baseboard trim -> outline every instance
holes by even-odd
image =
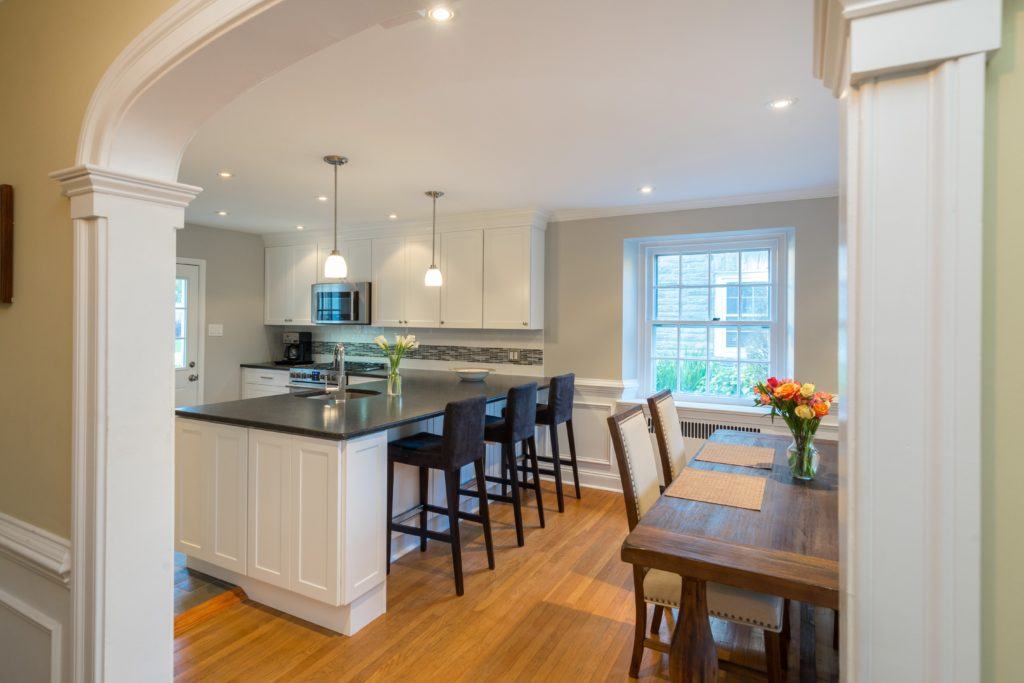
[[[16,562],[46,578],[66,586],[69,584],[71,568],[70,541],[5,513],[0,512],[0,551]]]

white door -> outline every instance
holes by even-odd
[[[478,328],[482,327],[483,259],[483,230],[467,230],[444,233],[440,236],[440,263],[443,279],[441,291],[441,326],[447,328]]]
[[[405,239],[400,238],[374,238],[372,248],[372,273],[373,289],[371,295],[373,307],[373,325],[378,326],[396,327],[404,325],[405,301]]]
[[[199,320],[202,303],[200,289],[200,269],[199,265],[178,263],[176,273],[174,307],[174,359],[175,381],[175,406],[189,406],[198,404],[202,398],[199,361]]]
[[[484,266],[483,327],[488,328],[523,329],[529,327],[530,313],[530,278],[531,272],[530,227],[487,230],[484,239]]]
[[[424,284],[424,276],[431,263],[432,255],[436,257],[431,248],[431,236],[405,238],[405,247],[406,288],[405,297],[405,325],[411,327],[437,327],[440,319],[440,288],[428,287]]]

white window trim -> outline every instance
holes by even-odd
[[[682,234],[639,241],[636,294],[637,298],[637,344],[636,353],[638,382],[641,392],[654,393],[653,380],[651,373],[651,327],[648,323],[652,272],[651,262],[658,253],[678,253],[688,250],[704,250],[710,246],[743,249],[769,248],[773,249],[775,276],[773,282],[772,306],[777,318],[772,327],[780,333],[773,334],[769,374],[777,376],[793,377],[793,328],[794,268],[795,229],[791,228],[771,228],[711,233]],[[674,401],[726,405],[749,405],[753,396],[733,397],[682,393],[675,392]],[[743,321],[730,321],[739,326],[750,324]]]

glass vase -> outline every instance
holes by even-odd
[[[788,449],[788,460],[791,476],[797,479],[807,481],[813,480],[817,473],[819,464],[819,455],[814,445],[814,436],[804,436],[802,437],[795,437],[793,442]]]
[[[387,380],[387,396],[400,396],[402,391],[402,383],[401,376],[397,368],[392,368],[389,373]]]

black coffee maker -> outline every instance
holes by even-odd
[[[312,363],[312,336],[310,332],[283,332],[284,352],[284,361],[280,364],[293,365]]]

